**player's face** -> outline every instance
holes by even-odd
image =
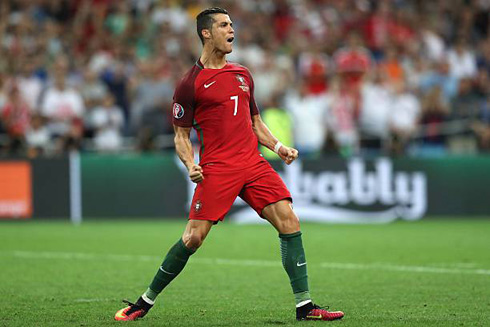
[[[229,16],[225,14],[217,14],[213,16],[214,21],[211,32],[213,44],[216,49],[223,52],[227,54],[232,52],[232,45],[234,38],[234,30],[232,26],[232,22]]]

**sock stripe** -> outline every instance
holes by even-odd
[[[296,309],[297,308],[301,307],[307,304],[312,302],[312,300],[310,299],[308,300],[307,300],[300,302],[296,305]]]
[[[155,301],[150,299],[150,298],[147,297],[146,293],[145,293],[141,296],[143,300],[147,303],[151,305],[154,305]]]

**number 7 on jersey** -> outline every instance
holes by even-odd
[[[232,115],[236,116],[238,107],[238,95],[234,96],[231,96],[230,98],[232,101],[233,99],[235,103],[234,110],[234,114]]]

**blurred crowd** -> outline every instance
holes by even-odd
[[[227,59],[250,67],[255,81],[255,95],[264,119],[275,135],[285,143],[296,146],[304,157],[313,157],[324,154],[359,155],[400,155],[433,156],[490,152],[490,0],[249,0],[245,1],[123,0],[1,0],[0,5],[0,151],[2,155],[54,155],[73,150],[104,152],[138,151],[143,152],[171,151],[173,146],[172,97],[176,83],[198,58],[202,46],[196,34],[195,17],[204,7],[219,6],[229,11],[236,33],[233,53]]]

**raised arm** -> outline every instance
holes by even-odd
[[[181,127],[174,125],[175,136],[174,140],[176,151],[180,159],[187,168],[188,170],[189,177],[194,183],[198,183],[202,181],[204,177],[202,173],[202,167],[198,165],[194,162],[194,154],[191,141],[190,140],[190,134],[191,128]]]
[[[266,125],[262,120],[259,113],[252,116],[252,124],[253,130],[257,137],[260,144],[261,144],[273,151],[277,153],[282,160],[288,165],[292,163],[298,156],[298,151],[295,149],[284,145],[274,136]]]

